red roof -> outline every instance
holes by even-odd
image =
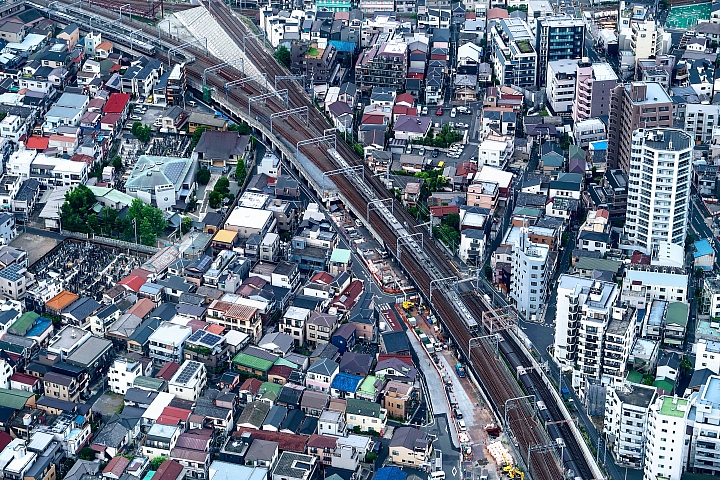
[[[323,448],[328,448],[335,449],[337,441],[337,437],[328,436],[316,434],[310,436],[308,443],[308,447]]]
[[[406,93],[401,93],[403,94],[399,94],[396,98],[396,105],[401,103],[405,103],[410,106],[414,105],[415,100],[412,94]]]
[[[506,9],[502,8],[492,8],[488,10],[487,15],[487,20],[496,19],[504,19],[509,17],[509,13]]]
[[[311,282],[315,282],[325,284],[327,285],[331,283],[334,279],[333,275],[327,272],[322,271],[324,272],[319,272],[314,275],[311,279]]]
[[[138,276],[133,275],[129,275],[123,279],[117,284],[124,286],[129,289],[137,293],[144,284],[146,280]]]
[[[130,100],[131,94],[116,93],[110,94],[110,96],[103,109],[103,113],[123,113],[128,104]]]
[[[29,385],[34,385],[39,382],[39,378],[23,373],[15,372],[10,378],[11,383],[13,381],[24,384]]]
[[[476,13],[474,12],[466,12],[465,15],[465,19],[468,20],[475,20],[476,18]]]
[[[167,406],[158,418],[157,423],[165,425],[177,425],[182,422],[187,422],[192,412],[188,410],[176,407]]]
[[[347,311],[352,308],[363,291],[363,283],[359,280],[355,280],[350,283],[346,289],[333,299],[332,304],[337,307],[343,306]]]
[[[179,463],[175,461],[171,460],[167,460],[161,464],[153,477],[154,480],[176,480],[182,475],[184,471],[184,467]]]
[[[101,120],[101,124],[110,125],[114,125],[121,121],[121,114],[119,113],[105,113],[102,118]]]
[[[222,326],[218,324],[208,324],[208,325],[205,329],[206,331],[219,335],[223,335],[225,331],[225,327]]]
[[[413,366],[412,358],[410,355],[392,354],[378,354],[378,363],[388,359],[395,358],[399,360],[409,366]]]
[[[208,325],[208,323],[201,320],[195,319],[188,321],[187,326],[191,327],[192,331],[192,333],[194,333],[199,330],[205,330]]]
[[[275,376],[279,376],[286,379],[291,375],[294,369],[289,366],[285,365],[273,365],[268,372],[268,376],[272,375]]]
[[[3,431],[0,431],[0,450],[4,449],[12,440],[12,437],[7,433]]]
[[[435,217],[443,217],[449,214],[454,214],[452,213],[458,214],[460,209],[456,206],[434,206],[430,207],[431,215]]]
[[[150,273],[150,272],[141,268],[135,268],[137,269],[133,269],[130,273],[130,275],[137,276],[138,276],[146,280],[147,280]]]
[[[48,137],[31,136],[26,140],[25,144],[28,149],[44,150],[48,148],[50,138]]]
[[[245,380],[241,386],[239,387],[239,391],[248,391],[253,395],[257,393],[262,385],[263,382],[254,378],[250,378]]]
[[[386,118],[382,115],[364,114],[361,120],[361,124],[366,125],[370,124],[381,125],[384,123],[384,118]]]
[[[130,460],[122,456],[117,456],[110,460],[107,465],[102,471],[103,475],[111,473],[115,476],[119,478],[125,471],[130,462]]]
[[[646,255],[641,252],[637,251],[636,251],[632,254],[631,259],[631,264],[650,265],[651,261],[651,260],[650,256]]]
[[[287,451],[299,453],[305,453],[305,447],[309,438],[307,435],[290,434],[288,433],[249,429],[246,427],[242,427],[239,431],[233,432],[233,436],[237,437],[241,437],[244,432],[249,432],[251,435],[253,440],[258,439],[268,441],[273,441],[278,443],[278,449],[281,451]],[[156,480],[154,476],[152,480]]]
[[[476,173],[478,170],[478,165],[474,162],[463,162],[457,166],[456,171],[456,176],[465,176],[471,173]]]
[[[72,161],[79,162],[83,162],[87,164],[87,165],[91,165],[93,164],[95,160],[93,156],[82,154],[76,154],[70,157],[71,162]]]
[[[175,362],[167,362],[160,370],[155,376],[155,378],[161,378],[167,381],[169,381],[177,371],[181,365]]]

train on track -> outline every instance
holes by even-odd
[[[538,413],[544,424],[551,439],[557,444],[560,451],[561,459],[564,470],[568,478],[575,480],[583,480],[582,473],[571,451],[567,446],[565,442],[564,436],[560,430],[560,422],[566,421],[562,418],[554,418],[553,414],[548,408],[544,401],[538,399],[536,402]],[[536,384],[536,380],[532,378],[530,372],[525,370],[527,363],[521,360],[522,353],[516,352],[513,347],[508,341],[502,341],[499,346],[500,350],[511,367],[514,372],[521,372],[518,376],[518,380],[529,395],[535,395],[536,399],[543,398],[537,390]]]

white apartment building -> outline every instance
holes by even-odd
[[[121,357],[115,359],[113,364],[108,373],[108,379],[110,390],[115,393],[125,395],[128,389],[132,388],[136,377],[142,375],[142,365],[140,362]]]
[[[515,240],[513,246],[511,282],[510,294],[511,300],[516,306],[521,315],[528,319],[544,309],[548,294],[547,290],[548,280],[553,270],[554,265],[547,265],[550,251],[549,246],[535,244],[530,241],[527,229],[521,229],[520,234]]]
[[[562,60],[557,60],[548,62],[546,78],[546,83],[547,101],[553,112],[558,115],[570,115],[572,111],[576,88],[576,73],[578,64],[578,60],[567,59]]]
[[[8,174],[19,176],[23,181],[29,178],[34,178],[44,185],[53,186],[73,186],[86,183],[88,171],[86,162],[77,162],[57,157],[49,157],[34,150],[26,150],[21,145],[21,149],[11,155],[6,168]]]
[[[716,375],[720,374],[720,342],[709,340],[703,338],[697,341],[694,346],[695,356],[695,370],[708,369],[712,371]]]
[[[662,31],[658,32],[656,24],[654,20],[631,20],[630,25],[630,49],[634,52],[636,60],[654,57],[662,53],[661,48],[662,42],[658,42],[659,34],[662,35]]]
[[[682,130],[664,128],[640,129],[633,132],[632,139],[625,232],[630,248],[636,249],[648,254],[652,252],[652,246],[664,241],[680,245],[684,245],[686,235],[690,188],[691,159],[693,148],[693,138]]]
[[[610,451],[618,464],[634,468],[642,468],[644,454],[645,432],[649,408],[656,397],[656,387],[641,385],[634,385],[627,389],[608,389],[606,398],[605,417],[603,433]]]
[[[592,118],[576,122],[573,127],[573,136],[575,140],[575,144],[583,148],[588,147],[591,142],[605,140],[607,139],[606,123],[596,118]]]
[[[569,275],[561,275],[558,282],[557,306],[555,324],[554,355],[562,368],[573,370],[573,387],[579,390],[582,398],[588,378],[602,380],[602,384],[616,386],[621,384],[625,374],[625,366],[634,342],[634,326],[636,311],[632,308],[615,306],[620,293],[618,287],[613,283],[605,282]]]
[[[27,126],[24,120],[20,117],[16,115],[7,115],[0,123],[0,137],[7,138],[17,144],[22,136],[24,136],[27,132]]]
[[[199,362],[190,360],[186,360],[171,379],[168,383],[168,392],[175,395],[178,398],[194,402],[196,402],[207,384],[207,377],[205,365]]]
[[[720,106],[716,104],[688,103],[682,107],[684,115],[678,115],[684,124],[683,129],[692,136],[695,142],[710,143],[713,137],[713,130],[718,123],[718,118],[720,115]]]
[[[503,169],[513,155],[514,150],[512,142],[502,141],[487,138],[482,141],[478,147],[478,166],[487,165]]]
[[[647,309],[652,300],[666,300],[672,302],[678,302],[687,303],[688,277],[684,270],[672,267],[629,265],[625,270],[625,274],[623,279],[621,300],[638,309]]]
[[[699,314],[705,316],[712,318],[720,317],[720,277],[712,277],[708,276],[703,279],[702,293],[703,297],[700,308]]]
[[[192,335],[192,328],[190,327],[168,322],[164,322],[149,336],[149,356],[159,363],[164,363],[170,361],[181,363],[183,359],[183,348],[185,341]]]
[[[535,37],[528,26],[523,20],[514,18],[501,19],[500,22],[490,28],[490,41],[488,46],[492,56],[492,61],[495,74],[501,84],[523,87],[536,86],[536,79],[538,55],[534,48],[535,42]]]
[[[710,376],[697,394],[692,395],[689,407],[689,411],[686,417],[688,431],[692,433],[689,441],[688,470],[696,473],[716,476],[720,474],[720,459],[717,454],[720,449],[720,376]]]
[[[675,397],[663,396],[658,398],[651,404],[647,421],[645,449],[645,459],[643,473],[643,480],[657,480],[661,479],[674,480],[680,480],[684,470],[688,447],[685,436],[686,425],[688,410],[688,400]]]

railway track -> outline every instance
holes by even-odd
[[[471,334],[448,299],[438,294],[433,298],[433,307],[445,323],[459,350],[465,355],[499,414],[508,399],[522,396],[522,390],[508,373],[507,367],[483,345],[468,352],[467,347]],[[309,121],[307,125],[290,116],[273,121],[274,133],[293,145],[302,140],[322,136],[325,128],[331,127],[326,118],[312,106],[303,89],[295,81],[287,81],[281,85],[288,90],[288,106],[277,97],[267,99],[263,104],[253,103],[252,112],[261,123],[269,123],[270,115],[291,108],[309,106]],[[563,477],[563,472],[551,453],[531,450],[535,446],[547,444],[547,433],[538,422],[528,404],[521,404],[508,412],[508,422],[515,435],[518,450],[536,479],[555,480]],[[395,217],[410,231],[422,234],[425,252],[443,277],[459,276],[458,270],[445,253],[400,204],[394,208]],[[252,34],[244,23],[223,3],[217,0],[206,0],[208,9],[222,27],[242,46],[244,36]],[[259,43],[253,39],[245,42],[246,57],[268,75],[269,83],[274,85],[275,77],[288,74]],[[402,254],[400,262],[420,291],[429,297],[431,277],[415,257],[416,253],[401,243]],[[337,174],[332,181],[357,211],[364,212],[369,199],[364,196],[348,177]],[[304,155],[322,171],[337,170],[338,166],[328,154],[327,146],[312,144],[300,148]],[[397,233],[376,210],[371,210],[369,221],[387,248],[395,250]],[[248,83],[242,88],[228,92],[228,99],[243,111],[247,111],[250,97],[265,93],[260,85]],[[207,58],[196,49],[188,48],[195,56],[196,62],[187,66],[187,75],[201,82],[204,69],[222,62]],[[207,84],[222,92],[226,83],[242,77],[238,70],[227,68],[207,75]],[[353,166],[364,165],[364,161],[342,139],[337,138],[337,151]],[[461,298],[467,308],[480,318],[486,309],[476,292]],[[384,184],[370,172],[364,177],[378,199],[391,198]],[[575,438],[570,434],[565,443],[576,453],[582,451],[578,445],[571,446]],[[561,416],[553,401],[547,403],[554,407]],[[154,32],[151,26],[141,28]],[[512,337],[505,340],[516,344]],[[590,475],[581,478],[594,478]]]

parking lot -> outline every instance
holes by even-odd
[[[412,145],[412,154],[419,155],[425,155],[430,161],[428,166],[432,168],[438,167],[442,161],[444,167],[452,166],[455,167],[461,163],[473,160],[477,156],[478,134],[478,130],[480,123],[477,116],[480,107],[478,103],[466,105],[468,113],[461,113],[465,106],[457,106],[454,108],[459,108],[455,117],[451,117],[452,107],[440,107],[434,106],[428,107],[428,117],[430,117],[432,122],[432,128],[436,131],[440,131],[444,125],[449,125],[461,132],[466,132],[465,143],[464,147],[459,155],[451,155],[443,149],[437,149],[434,147],[424,147],[424,152],[420,151],[423,147]],[[459,128],[455,127],[458,123],[463,125]],[[438,115],[439,107],[442,114]]]

